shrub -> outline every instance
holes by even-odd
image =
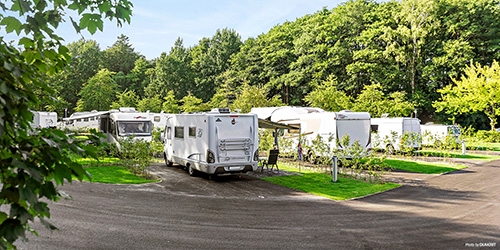
[[[151,164],[152,160],[152,152],[150,142],[142,140],[135,140],[132,136],[124,139],[120,139],[120,148],[119,157],[124,167],[131,172],[137,175],[145,176],[145,169]]]

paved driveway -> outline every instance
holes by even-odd
[[[80,183],[65,185],[61,189],[72,196],[74,200],[65,200],[51,205],[52,221],[61,231],[50,232],[36,224],[40,237],[31,236],[29,242],[20,244],[18,249],[344,249],[469,249],[480,246],[491,249],[500,248],[500,161],[471,167],[453,174],[439,175],[414,175],[409,178],[419,179],[419,185],[407,185],[384,193],[350,201],[334,201],[298,192],[262,181],[248,175],[234,176],[216,181],[201,177],[189,177],[186,172],[176,167],[168,168],[161,164],[151,166],[150,170],[163,179],[160,183],[141,185],[115,185]]]

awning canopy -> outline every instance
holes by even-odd
[[[301,129],[297,126],[284,124],[282,123],[273,122],[268,120],[258,118],[258,124],[259,128],[270,129]]]

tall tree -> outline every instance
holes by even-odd
[[[113,102],[116,98],[116,96],[119,90],[119,87],[113,79],[114,72],[110,72],[110,71],[106,69],[101,69],[96,75],[91,78],[88,82],[82,89],[79,94],[80,98],[77,103],[76,111],[87,111],[96,110],[100,111],[105,110],[109,110]]]
[[[277,95],[269,99],[267,97],[267,92],[264,87],[252,86],[246,84],[241,87],[239,92],[236,96],[236,98],[230,107],[234,110],[240,110],[240,112],[245,113],[250,112],[251,108],[256,107],[266,107],[279,106],[283,106],[280,96]]]
[[[138,101],[137,106],[138,110],[142,112],[150,111],[151,112],[158,113],[162,111],[162,106],[163,102],[159,95],[158,95],[151,97],[147,97],[142,99]]]
[[[175,100],[175,95],[173,90],[170,90],[164,98],[164,101],[162,105],[162,110],[166,112],[167,113],[175,113],[173,114],[179,113],[180,109],[179,105],[176,99]]]
[[[62,38],[54,32],[61,22],[68,20],[68,10],[79,10],[70,19],[77,32],[87,30],[93,34],[97,29],[102,30],[104,18],[115,20],[120,25],[124,22],[130,22],[132,4],[128,0],[104,1],[81,0],[68,4],[64,1],[47,0],[31,1],[19,1],[4,1],[1,5],[0,25],[4,28],[6,33],[16,33],[20,38],[14,46],[7,44],[2,36],[0,44],[0,59],[3,63],[0,67],[0,79],[1,83],[0,102],[0,192],[0,249],[15,249],[14,242],[19,238],[24,238],[26,231],[35,232],[28,224],[37,218],[49,229],[56,228],[44,219],[50,217],[49,202],[58,200],[62,194],[57,191],[56,186],[75,179],[82,180],[85,176],[90,177],[79,163],[74,160],[75,155],[92,156],[97,157],[91,145],[87,145],[59,130],[43,129],[36,133],[29,133],[31,128],[29,124],[33,118],[30,108],[36,107],[40,101],[35,94],[35,90],[43,89],[46,95],[53,95],[51,87],[44,83],[44,76],[62,70],[70,59],[69,50],[61,43]]]
[[[111,103],[111,109],[118,109],[121,107],[136,107],[138,103],[139,100],[137,95],[134,90],[126,90],[121,93],[117,94],[117,100]]]
[[[318,86],[312,91],[306,95],[304,99],[310,106],[315,107],[321,108],[328,111],[339,111],[349,109],[353,106],[351,98],[341,91],[337,89],[337,83],[335,79],[330,79],[324,82]]]
[[[498,62],[494,61],[491,66],[482,66],[478,63],[475,64],[471,63],[465,70],[464,76],[459,80],[453,78],[454,86],[448,86],[438,91],[442,94],[442,99],[433,103],[438,111],[444,111],[454,115],[461,113],[483,112],[489,118],[491,130],[494,130],[497,120],[500,115],[500,66]]]
[[[68,66],[61,72],[51,77],[50,82],[58,92],[61,98],[71,105],[63,108],[69,108],[70,113],[75,108],[78,98],[78,94],[86,82],[98,72],[99,68],[99,62],[101,54],[100,48],[97,42],[93,40],[87,40],[81,39],[76,42],[68,44],[69,53],[71,56],[71,60]]]
[[[127,74],[134,68],[136,60],[143,56],[136,52],[130,43],[128,37],[123,34],[117,37],[117,41],[110,47],[105,50],[101,59],[101,67],[109,70],[109,71],[117,73],[122,72],[125,74]]]
[[[383,92],[380,84],[373,84],[371,85],[366,85],[360,95],[356,98],[352,109],[355,111],[360,111],[369,112],[372,117],[379,117],[383,115],[383,114],[387,114],[392,117],[405,117],[410,115],[414,110],[415,106],[410,102],[405,100],[405,92],[394,92],[388,95]]]
[[[148,97],[153,97],[158,95],[162,98],[164,98],[170,90],[174,90],[176,99],[180,99],[187,95],[189,91],[195,89],[193,72],[190,65],[191,59],[188,51],[183,45],[182,39],[178,38],[168,54],[164,53],[156,60],[155,66],[151,73],[151,81],[145,90],[145,95]]]
[[[217,30],[215,35],[209,39],[205,38],[201,40],[199,44],[190,51],[190,57],[192,58],[191,67],[196,70],[195,81],[196,86],[192,89],[192,93],[196,96],[200,97],[203,101],[208,101],[215,93],[217,88],[222,85],[222,80],[218,79],[218,76],[228,69],[230,65],[230,59],[232,55],[238,52],[242,44],[240,35],[233,30],[225,28],[227,29]]]

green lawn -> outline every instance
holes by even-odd
[[[93,182],[113,184],[140,184],[154,182],[158,180],[151,180],[140,177],[128,171],[120,166],[99,166],[97,167],[87,167],[84,169],[91,174],[91,181]],[[85,180],[89,181],[86,177]]]
[[[154,182],[158,180],[153,180],[141,177],[134,174],[120,166],[120,160],[117,158],[109,157],[105,157],[98,160],[91,158],[83,158],[76,160],[84,166],[85,170],[91,174],[91,181],[87,177],[83,180],[94,182],[112,184],[140,184]]]
[[[409,160],[389,158],[385,159],[385,163],[394,169],[417,173],[432,174],[437,174],[449,172],[460,169],[466,168],[466,165],[456,164],[452,164],[441,162],[429,162]]]
[[[300,174],[298,167],[283,164],[279,164],[279,169],[297,173],[297,175],[264,177],[263,180],[282,186],[316,195],[326,197],[335,200],[343,200],[357,198],[378,193],[399,187],[399,184],[391,183],[377,184],[379,183],[369,183],[359,180],[357,180],[339,175],[337,182],[332,182],[332,178],[330,174],[320,173],[301,169]]]
[[[467,149],[468,148],[470,148],[476,150],[481,150],[496,151],[500,151],[500,143],[494,143],[476,142],[466,142]]]

